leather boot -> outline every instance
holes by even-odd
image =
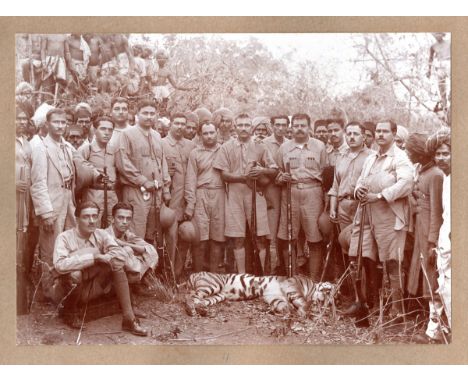
[[[148,335],[148,331],[142,327],[140,325],[138,319],[134,318],[133,320],[126,318],[124,318],[122,322],[122,330],[125,331],[129,332],[134,335],[141,336],[146,336]]]
[[[368,320],[367,318],[368,312],[367,308],[363,302],[362,293],[359,291],[357,291],[357,297],[356,295],[356,291],[354,291],[355,300],[348,308],[340,313],[345,316],[355,317],[357,326],[365,326],[363,327],[369,326]],[[356,283],[357,269],[356,270],[357,264],[353,261],[351,261],[351,269],[350,276],[352,280],[353,288],[354,290],[354,286],[359,287]]]
[[[390,315],[393,319],[399,317],[398,321],[401,321],[404,312],[403,305],[403,295],[401,285],[405,285],[401,279],[403,277],[399,272],[398,263],[395,261],[387,261],[387,269],[389,276],[390,285],[392,302],[390,311]]]
[[[321,276],[323,264],[323,256],[324,246],[322,241],[314,243],[308,242],[309,251],[309,274],[311,278],[314,282],[319,282]]]
[[[379,310],[380,306],[379,289],[378,275],[377,270],[377,266],[376,262],[368,258],[363,258],[363,262],[366,274],[366,300],[367,304],[372,314],[376,314]]]

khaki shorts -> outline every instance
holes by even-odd
[[[225,211],[225,236],[236,238],[244,238],[246,230],[246,222],[250,225],[251,218],[252,196],[252,191],[247,185],[239,183],[230,183],[226,194]],[[257,231],[257,236],[264,236],[269,235],[266,200],[261,194],[257,193],[256,199]]]
[[[319,242],[323,239],[318,226],[318,220],[324,208],[323,197],[323,191],[321,186],[319,184],[301,189],[293,185],[291,189],[292,224],[292,236],[293,240],[297,239],[301,226],[308,242]],[[278,238],[284,240],[288,240],[287,223],[287,192],[286,187],[283,187],[281,201],[281,214],[278,234]]]
[[[225,192],[224,188],[214,189],[207,189],[201,188],[196,190],[196,203],[193,217],[198,227],[201,241],[210,240],[221,242],[225,241],[224,233],[225,227]]]
[[[398,231],[394,229],[395,221],[395,216],[387,202],[383,201],[379,201],[367,205],[363,229],[362,251],[363,257],[367,257],[373,260],[379,260],[382,262],[392,260],[403,261],[406,236],[407,232],[402,230]],[[358,208],[353,226],[349,251],[349,256],[357,256],[357,251],[360,229],[360,209]]]

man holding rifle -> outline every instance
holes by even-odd
[[[92,142],[83,144],[78,150],[82,157],[102,175],[101,179],[82,191],[82,201],[91,201],[96,203],[100,209],[100,213],[98,225],[99,228],[105,228],[109,226],[112,215],[111,210],[118,200],[115,190],[116,180],[115,149],[109,148],[108,144],[113,134],[114,124],[113,120],[109,117],[104,116],[97,119],[95,123],[95,135]]]
[[[373,151],[367,148],[365,144],[365,127],[358,122],[349,122],[345,128],[345,137],[348,146],[336,162],[333,184],[328,194],[330,197],[330,219],[333,223],[338,224],[341,232],[341,237],[349,237],[352,229],[352,224],[358,205],[358,201],[354,195],[354,190],[366,159]],[[346,248],[342,248],[342,255],[341,259],[337,259],[337,278],[341,277],[347,266],[347,252]],[[371,274],[370,268],[375,270],[375,266],[371,267],[366,266],[372,259],[366,258],[364,262],[364,266],[366,270],[366,280],[369,284],[375,277],[375,272]],[[371,294],[375,297],[372,301],[378,301],[378,289],[372,287]]]
[[[304,231],[310,251],[309,264],[310,277],[316,282],[320,281],[323,255],[322,244],[322,237],[318,227],[318,219],[323,210],[324,204],[324,197],[322,187],[322,171],[327,165],[327,155],[325,145],[320,141],[309,136],[310,118],[308,114],[295,114],[292,118],[293,139],[282,144],[277,153],[277,162],[282,173],[277,177],[277,182],[284,186],[289,182],[291,182],[291,198],[292,240],[297,240],[300,229]],[[287,189],[284,187],[281,199],[281,214],[278,234],[278,238],[284,242],[288,239]],[[292,256],[292,275],[296,274],[296,255],[290,256],[286,249],[283,253],[286,264]],[[286,171],[288,165],[291,172]]]
[[[406,154],[395,145],[394,140],[397,130],[396,124],[392,121],[377,122],[375,133],[376,141],[379,147],[379,151],[368,156],[363,166],[362,172],[357,182],[354,195],[360,202],[354,221],[349,252],[350,261],[355,262],[357,257],[360,238],[362,242],[362,256],[375,262],[379,260],[383,263],[389,276],[392,302],[390,313],[391,317],[400,320],[404,311],[402,290],[404,286],[404,277],[401,266],[409,222],[409,208],[408,195],[412,192],[413,182],[413,167]],[[346,313],[350,315],[359,310],[358,308],[362,301],[357,301]],[[366,213],[361,213],[361,207],[365,205]],[[371,291],[367,291],[368,296]]]
[[[152,100],[141,100],[137,107],[138,123],[134,126],[129,127],[122,131],[119,147],[116,158],[116,164],[119,175],[119,180],[122,184],[123,201],[132,205],[134,209],[134,216],[130,229],[138,236],[153,241],[153,232],[148,232],[147,227],[155,224],[148,222],[148,217],[153,201],[152,195],[156,192],[159,199],[161,194],[165,203],[169,202],[171,197],[169,187],[171,181],[159,134],[152,128],[157,112],[156,106]]]
[[[277,166],[263,142],[254,142],[251,137],[252,119],[248,114],[241,113],[235,119],[237,138],[229,140],[221,146],[214,161],[213,167],[221,172],[221,177],[227,184],[225,211],[225,236],[234,242],[234,254],[238,273],[245,273],[246,267],[245,245],[244,244],[247,220],[250,224],[252,209],[252,191],[249,186],[252,180],[256,179],[261,175],[273,178],[277,172]],[[264,266],[266,255],[266,242],[265,238],[269,233],[266,201],[263,195],[258,192],[256,196],[257,234],[260,263]],[[256,165],[252,166],[255,161]]]
[[[182,275],[185,263],[186,256],[189,248],[189,244],[179,239],[178,234],[178,227],[183,218],[185,206],[184,195],[185,183],[189,154],[195,148],[196,144],[190,140],[184,138],[184,133],[187,121],[187,117],[182,113],[173,113],[171,116],[171,123],[168,135],[161,140],[165,156],[168,163],[168,170],[171,177],[171,199],[169,207],[176,212],[176,218],[174,222],[167,231],[167,244],[168,250],[172,263],[175,267],[176,279]]]
[[[198,134],[202,144],[191,151],[189,157],[185,182],[185,191],[184,196],[186,204],[184,217],[187,221],[193,218],[199,230],[201,242],[193,247],[193,266],[195,273],[205,270],[204,263],[205,255],[209,254],[209,271],[218,273],[218,267],[222,260],[225,239],[224,235],[225,217],[225,188],[220,173],[213,168],[213,162],[221,146],[217,140],[218,130],[212,122],[206,121],[200,127]]]
[[[31,205],[30,198],[31,172],[31,159],[32,153],[30,144],[24,136],[30,117],[27,111],[17,105],[16,110],[16,126],[15,149],[16,201],[16,217],[17,239],[17,246],[16,250],[17,256],[17,314],[27,314],[29,310],[28,307],[28,281],[33,259],[33,252],[28,247],[28,230]]]

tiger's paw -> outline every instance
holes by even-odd
[[[195,316],[197,313],[195,305],[191,300],[188,299],[183,302],[183,306],[186,313],[190,316]]]
[[[202,317],[206,317],[208,314],[208,308],[206,306],[202,305],[198,305],[195,307],[196,313]]]

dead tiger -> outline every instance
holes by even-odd
[[[290,306],[296,309],[299,315],[305,317],[312,302],[323,302],[334,290],[334,285],[328,282],[315,283],[309,278],[301,276],[295,276],[291,278],[280,276],[256,276],[248,274],[221,274],[206,272],[199,272],[191,275],[188,280],[187,284],[189,295],[186,300],[186,310],[189,315],[194,315],[198,312],[203,315],[207,307],[216,304],[225,300],[236,301],[252,299],[262,297],[275,313],[285,314],[291,311]]]

